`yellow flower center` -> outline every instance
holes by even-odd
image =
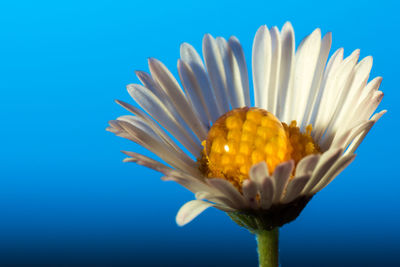
[[[277,165],[288,160],[292,159],[297,163],[302,158],[308,155],[320,152],[318,145],[314,142],[310,134],[312,129],[311,125],[307,126],[305,133],[301,133],[295,121],[288,125],[282,123],[271,113],[265,110],[258,108],[251,108],[246,107],[234,109],[228,112],[222,116],[214,123],[209,132],[206,140],[202,142],[204,149],[199,160],[201,172],[207,177],[215,177],[224,178],[240,189],[243,181],[248,178],[249,170],[251,166],[265,160],[271,175]]]

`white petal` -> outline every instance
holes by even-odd
[[[175,177],[182,179],[196,180],[199,181],[209,189],[208,191],[213,192],[217,192],[217,190],[212,189],[206,182],[207,178],[202,175],[198,170],[197,168],[195,169],[198,171],[192,172],[183,172],[180,170],[175,169],[167,170],[169,171],[165,174],[168,176]]]
[[[336,162],[343,152],[343,149],[339,148],[340,149],[333,149],[326,152],[322,154],[318,164],[309,181],[305,187],[304,188],[301,194],[304,195],[309,195],[309,193],[315,186],[323,178],[326,173],[333,165]]]
[[[360,98],[360,102],[371,92],[376,91],[378,90],[381,84],[383,78],[381,77],[376,77],[368,83],[365,89],[365,91],[364,89]]]
[[[320,105],[321,109],[319,110],[320,114],[318,114],[314,127],[315,127],[315,131],[314,140],[321,144],[320,139],[324,136],[324,138],[332,138],[329,134],[323,135],[337,114],[337,110],[341,107],[342,95],[353,75],[353,70],[358,59],[360,51],[356,50],[347,58],[341,63],[339,68],[333,73],[328,76],[325,86]]]
[[[205,191],[200,191],[195,194],[196,199],[202,199],[207,200],[214,203],[228,207],[233,207],[234,205],[230,199],[225,197],[225,196]]]
[[[268,101],[267,105],[268,109],[272,114],[276,114],[276,111],[278,99],[278,94],[279,88],[278,88],[280,73],[279,74],[280,69],[281,59],[281,38],[280,33],[277,27],[270,28],[271,46],[271,69],[268,93]]]
[[[382,100],[384,95],[383,92],[371,89],[370,86],[366,85],[368,86],[363,90],[365,91],[369,90],[369,93],[359,102],[357,106],[354,110],[354,114],[358,114],[358,116],[354,117],[353,115],[352,119],[349,119],[347,123],[343,125],[341,125],[341,127],[346,128],[352,128],[364,121],[369,120],[371,116],[375,111],[379,105]],[[378,82],[374,80],[369,83],[370,85],[371,83],[372,82],[376,83]]]
[[[149,133],[130,123],[125,121],[117,121],[118,125],[130,136],[123,136],[141,145],[154,153],[167,163],[175,168],[187,171],[188,172],[193,172],[197,169],[193,165],[189,165],[176,154],[170,147],[165,145],[158,137],[154,136]]]
[[[310,175],[306,175],[302,176],[296,177],[290,181],[287,187],[286,193],[285,194],[281,201],[281,203],[285,204],[290,202],[294,200],[298,197],[299,197],[304,187],[310,179]]]
[[[238,39],[235,37],[231,37],[228,42],[230,49],[229,51],[230,55],[230,62],[235,90],[240,97],[238,100],[239,107],[244,106],[251,106],[250,100],[249,85],[249,80],[247,67],[243,50]],[[243,97],[243,102],[241,101]]]
[[[165,107],[169,112],[181,126],[182,129],[186,129],[184,130],[190,135],[192,139],[196,139],[193,132],[190,128],[188,124],[187,124],[179,113],[175,105],[170,97],[151,76],[151,75],[145,72],[141,71],[136,71],[136,74],[139,79],[143,84],[145,88],[152,92],[163,104]],[[132,85],[127,85],[130,86]]]
[[[144,120],[139,117],[130,115],[125,115],[117,118],[118,121],[124,121],[128,122],[138,128],[150,135],[154,138],[161,142],[163,142],[166,146],[167,144],[160,139],[160,138],[155,132]]]
[[[292,26],[290,22],[287,22],[283,27],[281,33],[281,59],[279,75],[278,92],[278,101],[276,109],[276,115],[281,121],[290,122],[290,118],[286,120],[285,113],[285,109],[291,104],[286,101],[291,100],[290,92],[290,88],[292,83],[293,69],[294,69],[295,41],[294,31]]]
[[[258,204],[256,198],[257,192],[258,194],[258,189],[257,184],[253,181],[249,179],[246,179],[243,183],[242,188],[244,197],[246,198],[250,205],[250,207],[254,209],[257,208]]]
[[[273,174],[274,190],[273,204],[275,204],[279,202],[281,198],[282,194],[286,188],[287,184],[288,181],[294,167],[294,163],[293,160],[291,160],[281,164],[276,167]]]
[[[183,205],[178,212],[177,216],[176,217],[176,221],[179,226],[183,226],[191,221],[206,209],[212,206],[213,206],[213,204],[208,202],[206,202],[199,200],[192,200]]]
[[[166,95],[156,82],[153,79],[150,74],[147,73],[143,71],[135,71],[135,72],[137,76],[144,86],[145,87],[151,90],[159,99],[163,99],[164,100],[167,98]],[[169,105],[170,104],[171,104],[168,98]]]
[[[245,106],[245,102],[243,84],[242,80],[240,67],[234,55],[231,48],[227,44],[227,51],[228,61],[227,59],[228,64],[225,68],[227,81],[228,81],[231,88],[228,87],[228,93],[230,100],[231,108],[233,109]]]
[[[174,136],[196,157],[200,154],[201,149],[202,149],[199,141],[191,137],[189,133],[179,124],[174,116],[169,111],[164,105],[153,93],[142,86],[137,84],[132,84],[127,86],[128,91],[132,98],[148,113],[158,122]]]
[[[273,180],[270,178],[272,177],[265,177],[262,181],[259,189],[260,195],[260,204],[261,208],[265,210],[270,208],[271,207],[274,195],[274,191],[275,186]]]
[[[263,161],[259,163],[252,166],[249,172],[249,176],[252,181],[257,185],[260,196],[260,205],[262,209],[267,209],[272,205],[272,201],[274,193],[274,185],[271,177],[269,177],[269,174],[267,165],[265,161]]]
[[[305,38],[300,45],[296,53],[295,60],[295,66],[293,80],[292,94],[292,98],[291,103],[294,104],[290,107],[291,113],[289,113],[289,117],[291,120],[295,120],[301,125],[308,99],[310,94],[311,86],[313,81],[320,52],[321,44],[321,33],[320,29],[316,29],[314,32]]]
[[[179,85],[173,76],[165,66],[159,61],[155,59],[149,59],[149,65],[151,73],[160,86],[168,96],[173,103],[179,113],[192,130],[200,140],[205,140],[207,136],[207,130],[201,122],[198,117],[198,116],[188,102]]]
[[[222,204],[216,204],[218,203],[214,204],[213,203],[213,207],[222,211],[227,212],[234,212],[238,210],[233,208],[232,208]]]
[[[332,37],[331,33],[327,33],[322,40],[321,47],[316,68],[308,99],[306,104],[304,113],[303,122],[299,125],[303,128],[310,123],[311,118],[312,110],[322,90],[320,90],[324,72],[329,54],[331,46],[332,41]]]
[[[204,68],[204,66],[202,60],[200,56],[194,48],[193,46],[187,43],[182,43],[180,47],[180,53],[181,59],[191,66],[193,65],[191,64],[196,64],[199,66]]]
[[[140,117],[136,116],[126,115],[127,116],[122,116],[117,119],[118,122],[123,121],[129,123],[129,125],[133,127],[132,129],[135,133],[133,134],[126,129],[123,125],[122,127],[124,131],[126,131],[131,139],[134,138],[133,142],[134,141],[141,144],[143,142],[142,138],[148,138],[144,136],[148,136],[152,141],[157,143],[156,148],[152,148],[151,150],[156,153],[164,153],[162,152],[156,152],[161,150],[159,147],[163,147],[171,153],[173,154],[173,158],[178,158],[176,166],[183,166],[184,163],[184,170],[192,169],[192,170],[196,168],[188,166],[196,166],[195,162],[189,157],[176,145],[172,145],[168,142],[161,138],[154,130],[145,120]]]
[[[127,162],[133,162],[138,164],[152,169],[162,173],[166,173],[167,171],[171,169],[171,168],[159,162],[144,155],[139,154],[134,152],[125,151],[121,151],[126,155],[130,156],[130,158],[126,158],[122,161]]]
[[[369,119],[371,116],[376,110],[382,100],[384,95],[383,92],[379,91],[375,91],[369,103],[370,104],[366,106],[364,112],[360,115],[364,117],[362,118]]]
[[[268,109],[267,105],[268,101],[267,97],[268,93],[269,80],[271,69],[271,39],[268,28],[264,25],[259,28],[255,36],[253,44],[252,53],[252,67],[253,73],[254,95],[255,106],[265,109]]]
[[[335,71],[343,61],[344,49],[342,48],[338,48],[330,58],[327,65],[326,66],[326,70],[325,70],[323,79],[323,83],[325,83],[329,75]],[[354,50],[353,53],[355,52]]]
[[[179,156],[183,159],[189,164],[195,164],[195,162],[184,152],[181,149],[169,136],[153,119],[144,112],[141,110],[125,102],[117,100],[116,102],[123,107],[134,114],[139,117],[151,127],[154,132],[166,143],[179,154]],[[180,143],[179,137],[180,136],[176,136],[177,139]]]
[[[356,155],[355,154],[351,154],[349,155],[345,155],[340,158],[331,168],[324,176],[318,184],[312,189],[310,193],[311,195],[316,193],[321,190],[325,187],[332,181],[336,178],[336,176],[346,168],[354,159]]]
[[[208,111],[206,102],[202,93],[202,91],[195,77],[188,64],[181,60],[178,60],[178,70],[181,81],[186,94],[190,103],[194,108],[201,121],[207,130],[210,128],[209,120],[211,120],[211,116],[210,116]]]
[[[326,107],[325,102],[329,100],[329,91],[331,87],[331,83],[333,82],[337,75],[337,73],[342,64],[343,60],[343,48],[340,48],[331,56],[325,69],[322,80],[316,100],[314,104],[310,113],[310,117],[309,121],[314,127],[314,133],[316,128],[317,122],[322,121],[327,117],[330,110],[322,107]]]
[[[211,122],[213,122],[221,116],[222,114],[217,105],[216,97],[213,92],[212,86],[202,61],[200,57],[194,48],[190,45],[186,43],[181,44],[180,52],[182,61],[183,61],[189,65],[194,77],[191,77],[191,80],[196,81],[202,92],[206,103]],[[190,72],[187,74],[191,74]]]
[[[203,53],[207,69],[208,74],[216,97],[217,104],[219,108],[220,113],[223,114],[229,111],[229,101],[228,103],[225,81],[225,73],[224,64],[220,52],[219,48],[216,42],[212,36],[208,34],[206,34],[203,39]]]
[[[348,124],[348,120],[353,120],[351,119],[356,118],[360,115],[353,113],[354,109],[358,102],[361,95],[362,90],[365,89],[369,75],[372,65],[372,57],[366,57],[359,63],[355,67],[351,76],[351,82],[346,84],[341,92],[341,95],[339,95],[339,100],[338,105],[333,115],[326,132],[323,142],[321,143],[321,147],[324,148],[328,147],[330,143],[333,138],[333,133],[337,132],[340,128]]]
[[[312,173],[317,165],[318,162],[320,158],[320,155],[318,154],[311,154],[313,155],[309,155],[300,160],[296,167],[296,172],[295,176],[302,176],[307,175]]]
[[[181,175],[179,178],[177,175],[165,176],[161,178],[161,180],[166,181],[172,181],[177,183],[184,187],[193,193],[195,193],[205,191],[212,191],[209,186],[198,180],[190,176],[185,174],[186,175]]]
[[[151,91],[164,105],[169,111],[172,115],[185,129],[189,129],[189,127],[184,121],[177,110],[176,107],[167,94],[153,78],[151,75],[145,72],[141,71],[135,71],[136,74],[140,81],[143,83],[144,87]]]
[[[234,86],[230,61],[229,49],[227,41],[223,38],[218,36],[215,40],[219,49],[221,58],[223,63],[225,78],[224,82],[226,95],[224,96],[228,98],[228,101],[229,105],[232,109],[239,107],[239,104],[241,95],[238,95],[234,87]]]
[[[338,122],[336,122],[336,127],[332,127],[337,130],[338,124],[346,124],[347,121],[358,117],[358,114],[354,116],[349,116],[349,112],[354,111],[354,108],[360,100],[360,99],[367,84],[372,66],[373,60],[370,55],[362,60],[358,63],[355,69],[354,77],[350,87],[348,89],[345,98],[346,101],[342,103],[342,108],[339,116],[338,117]]]
[[[254,181],[258,184],[260,185],[261,183],[264,179],[265,178],[269,176],[268,168],[266,162],[264,161],[261,162],[254,165],[250,168],[249,175],[250,179]]]
[[[110,122],[108,123],[112,126],[107,127],[106,130],[107,131],[111,132],[117,135],[120,135],[121,134],[120,130],[119,130],[115,127],[112,125],[111,125],[112,123]]]
[[[384,110],[374,115],[371,119],[374,123],[371,127],[364,130],[359,136],[355,138],[346,151],[345,155],[349,154],[353,154],[359,146],[364,138],[365,138],[369,131],[376,122],[380,119],[382,115],[386,113],[386,110]]]
[[[356,66],[353,81],[351,85],[348,90],[348,94],[346,96],[346,102],[343,103],[343,106],[337,120],[332,128],[333,128],[333,131],[341,127],[349,127],[350,123],[360,118],[360,115],[364,114],[349,113],[355,111],[355,108],[360,101],[363,95],[364,91],[371,89],[367,89],[366,88],[373,62],[372,57],[366,57]],[[369,119],[369,115],[368,117],[365,119]],[[371,114],[374,112],[373,110]]]
[[[351,129],[350,129],[344,133],[340,133],[336,134],[332,143],[329,148],[329,149],[342,147],[346,148],[349,144],[352,141],[359,135],[367,129],[370,129],[374,123],[373,121],[366,121],[355,127]]]
[[[247,207],[247,202],[245,199],[239,192],[231,183],[226,180],[218,178],[212,178],[207,180],[207,181],[210,185],[218,190],[233,202],[235,206],[233,208],[241,209]]]

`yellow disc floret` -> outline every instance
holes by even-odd
[[[311,136],[312,126],[308,125],[305,130],[305,133],[301,133],[297,125],[296,121],[292,121],[289,126],[284,123],[282,123],[285,129],[286,134],[289,140],[291,147],[291,154],[290,158],[294,160],[297,165],[298,160],[299,161],[306,156],[311,154],[315,154],[320,152],[320,148],[314,141]]]
[[[251,166],[265,160],[271,174],[279,163],[292,159],[297,163],[302,158],[307,155],[315,153],[319,153],[319,149],[312,139],[311,134],[311,125],[307,126],[306,133],[301,133],[294,120],[289,126],[279,121],[274,115],[267,111],[259,108],[250,108],[246,107],[232,110],[220,117],[213,125],[208,134],[207,140],[203,141],[204,150],[200,159],[200,169],[205,176],[210,177],[217,177],[224,178],[240,189],[242,182],[248,178],[249,170]]]

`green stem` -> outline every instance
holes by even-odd
[[[277,227],[269,231],[265,230],[261,230],[256,232],[257,239],[259,259],[259,267],[278,267],[279,250],[278,247],[279,228]]]

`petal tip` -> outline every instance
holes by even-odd
[[[287,28],[293,30],[293,26],[291,22],[289,21],[288,21],[284,23],[283,28]]]
[[[184,204],[179,210],[176,216],[176,222],[178,226],[183,226],[189,223],[190,222],[206,209],[212,206],[213,204],[199,200],[193,200]]]

